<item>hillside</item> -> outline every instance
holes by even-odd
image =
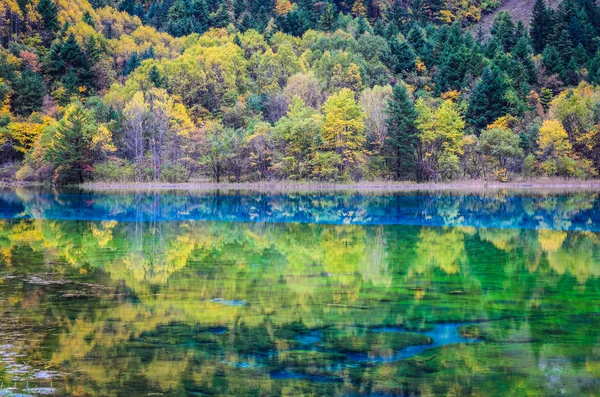
[[[508,12],[515,23],[522,22],[526,27],[530,27],[532,11],[536,0],[504,0],[500,6],[497,9],[490,13],[482,15],[481,20],[469,29],[475,34],[480,30],[484,33],[484,37],[488,38],[494,21],[499,12]],[[546,2],[549,7],[556,8],[560,2],[560,0],[547,0]]]
[[[515,21],[526,17],[533,1],[507,1],[494,13],[483,17],[482,26],[489,26],[493,17],[495,29],[486,42],[478,42],[465,27],[500,4],[494,0],[352,1],[264,0],[207,1],[203,0],[57,0],[10,0],[0,4],[0,178],[68,184],[92,181],[119,182],[180,182],[195,178],[241,182],[272,180],[317,181],[496,179],[504,182],[516,176],[592,178],[600,172],[600,91],[595,87],[600,81],[600,9],[593,0],[564,0],[552,10],[540,0],[536,19],[529,30]]]

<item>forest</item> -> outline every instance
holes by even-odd
[[[183,182],[202,179],[217,182],[287,181],[447,181],[465,179],[508,181],[517,178],[595,178],[600,170],[600,8],[594,0],[536,1],[528,24],[516,22],[497,0],[62,0],[0,0],[0,179],[63,184],[90,182]],[[489,33],[477,22],[490,13],[496,13]]]

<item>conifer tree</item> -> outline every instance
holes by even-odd
[[[389,168],[394,175],[395,179],[400,180],[408,178],[412,179],[417,173],[417,161],[418,133],[415,123],[417,115],[413,104],[408,95],[408,92],[403,84],[397,84],[393,90],[393,94],[388,103],[386,111],[388,131],[384,149]]]
[[[27,68],[14,83],[13,87],[15,94],[12,99],[12,109],[15,114],[27,116],[33,112],[41,110],[43,99],[46,93],[44,81],[39,73],[35,73]]]
[[[58,14],[58,10],[56,6],[52,0],[40,0],[38,4],[37,9],[42,18],[44,26],[47,30],[51,32],[55,32],[59,30]]]
[[[336,17],[336,13],[334,4],[330,3],[326,3],[322,14],[319,20],[319,26],[322,30],[329,31],[333,30],[335,25]]]
[[[205,0],[194,0],[191,4],[191,15],[195,20],[198,33],[202,33],[209,29],[210,23],[210,16],[208,8]]]
[[[544,0],[536,0],[532,13],[532,16],[530,30],[530,34],[533,48],[536,53],[541,53],[544,49],[547,43],[548,37],[550,33],[551,26],[548,9],[547,8]]]
[[[58,127],[50,145],[46,153],[46,159],[56,167],[55,171],[62,183],[71,182],[83,183],[86,170],[90,169],[94,161],[92,147],[92,141],[93,135],[97,128],[94,122],[93,117],[81,104],[78,103],[73,105],[69,106],[63,118],[59,123]]]
[[[500,70],[495,64],[490,67],[486,67],[483,73],[481,81],[475,87],[469,101],[467,113],[467,119],[470,124],[478,129],[482,129],[496,120],[500,117],[506,115],[509,110],[509,106],[505,97],[508,86]]]

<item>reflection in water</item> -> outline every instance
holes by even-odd
[[[596,194],[539,197],[419,196],[420,208],[444,227],[418,226],[377,221],[391,202],[410,202],[415,196],[298,195],[294,196],[204,195],[219,204],[213,209],[208,201],[175,195],[65,196],[4,192],[0,230],[0,308],[4,314],[0,329],[0,383],[11,386],[16,379],[20,393],[28,385],[61,395],[260,395],[489,395],[592,394],[600,387],[600,354],[598,302],[600,298],[600,251]],[[255,201],[259,219],[270,222],[171,221],[163,214],[241,214]],[[344,219],[370,219],[352,224],[335,217],[346,204],[363,206]],[[492,215],[476,220],[482,202]],[[94,212],[101,220],[87,219]],[[394,217],[405,209],[394,209]]]
[[[322,192],[282,193],[243,191],[174,192],[99,193],[81,191],[58,193],[30,190],[5,190],[0,190],[0,218],[15,219],[93,220],[98,221],[114,220],[122,222],[150,222],[199,220],[205,221],[260,222],[292,222],[326,224],[386,225],[390,224],[424,226],[464,226],[482,228],[502,228],[600,231],[600,198],[597,193],[583,192],[559,195],[510,195],[503,191],[494,193],[479,193],[433,192],[382,193],[374,195]]]

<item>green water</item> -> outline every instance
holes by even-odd
[[[299,214],[312,204],[310,218],[283,222],[274,213],[292,211],[287,206],[246,206],[246,199],[256,204],[258,195],[246,193],[240,204],[228,194],[217,200],[239,204],[221,215],[239,213],[240,219],[219,220],[210,204],[201,211],[212,219],[202,220],[187,194],[153,194],[154,216],[124,217],[149,199],[128,194],[75,196],[4,190],[0,203],[0,312],[0,395],[115,396],[422,396],[600,396],[600,206],[597,192],[526,195],[522,193],[451,194],[433,193],[422,195],[428,215],[407,215],[388,225],[382,197],[334,195],[345,203],[341,205],[334,198],[300,193],[302,204],[291,208]],[[331,216],[345,206],[359,205],[362,220],[377,208],[379,221],[359,222],[345,210],[338,218]],[[492,202],[498,205],[485,207],[491,215],[466,216]],[[415,194],[393,196],[394,203],[411,201]],[[267,221],[240,218],[257,210]],[[438,217],[451,226],[429,226],[427,222]],[[168,219],[157,215],[166,207],[173,216]],[[89,214],[102,214],[103,220],[89,220]]]

